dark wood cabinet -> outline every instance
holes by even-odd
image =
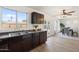
[[[23,40],[22,41],[22,36],[16,36],[18,37],[13,37],[9,38],[8,43],[8,47],[10,51],[19,51],[17,52],[22,51],[24,50],[22,42]]]
[[[14,51],[17,52],[15,51],[19,52],[20,51],[21,52],[28,51],[32,49],[32,39],[30,34],[26,35],[15,37],[9,39],[9,45],[8,43],[10,51]]]
[[[46,42],[47,40],[47,32],[45,31],[43,32],[38,33],[40,34],[40,38],[39,36],[40,40],[40,44],[42,44]]]
[[[42,32],[40,32],[40,44],[43,44],[44,42],[44,33]]]
[[[23,41],[22,40],[24,51],[28,51],[32,49],[32,38],[31,34],[26,35],[22,36],[22,39]]]
[[[22,52],[29,51],[38,46],[41,44],[45,43],[47,39],[47,31],[41,31],[39,32],[33,32],[26,34],[18,36],[6,38],[4,39],[0,39],[0,53],[1,51],[4,52],[8,51],[13,52]]]
[[[38,46],[40,42],[39,41],[39,33],[37,32],[38,33],[33,33],[32,36],[32,42],[33,48],[37,47]]]
[[[33,43],[33,48],[34,48],[40,45],[45,43],[47,40],[47,31],[40,31],[42,32],[33,33],[32,36],[32,43],[33,41],[32,45]]]
[[[8,39],[3,39],[1,40],[0,41],[0,52],[4,52],[9,51],[8,46]]]
[[[37,19],[36,21],[37,17],[37,13],[33,12],[32,12],[31,16],[32,20],[31,18],[31,23],[33,24],[37,23]]]
[[[31,21],[32,24],[44,24],[44,15],[36,12],[32,12],[31,17],[32,18]]]
[[[44,39],[43,37],[44,43],[47,41],[47,31],[42,32],[44,33]]]

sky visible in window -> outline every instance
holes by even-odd
[[[17,20],[19,23],[24,22],[26,22],[26,16],[27,18],[26,13],[18,12],[17,15]]]
[[[5,8],[3,8],[2,11],[2,22],[5,23],[16,23],[16,11],[7,9]],[[17,19],[18,23],[26,21],[26,20],[28,16],[26,13],[21,12],[17,12]]]
[[[15,23],[16,21],[16,11],[11,10],[3,8],[2,11],[2,22],[5,23],[11,23],[9,22]]]

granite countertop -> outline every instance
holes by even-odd
[[[27,33],[36,33],[45,31],[47,30],[42,30],[44,31],[30,31]]]
[[[1,32],[0,35],[0,39],[3,39],[13,37],[26,35],[33,33],[36,33],[45,31],[47,30],[39,31],[30,31],[24,30],[26,31],[23,30],[21,31],[15,31],[5,32]]]
[[[28,34],[29,33],[23,32],[6,32],[8,33],[0,34],[0,39],[4,39],[7,38],[20,36]]]

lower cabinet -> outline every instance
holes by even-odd
[[[8,46],[8,39],[3,39],[1,40],[0,41],[0,52],[4,52],[9,51]]]
[[[24,50],[25,51],[30,51],[32,48],[32,38],[31,34],[27,34],[29,35],[24,35],[22,38],[23,41],[22,42]]]
[[[44,34],[44,44],[47,40],[47,31],[45,31]]]
[[[47,32],[45,31],[38,33],[40,34],[39,38],[40,40],[40,44],[42,44],[46,42],[47,40]]]
[[[28,51],[32,49],[32,42],[31,35],[29,34],[27,35],[26,35],[15,37],[9,39],[9,45],[8,43],[10,51],[12,51],[15,52],[13,51],[17,52],[15,51],[20,52]]]
[[[32,33],[32,44],[33,48],[34,48],[38,46],[40,42],[39,39],[39,33],[38,32],[36,33]]]
[[[23,51],[24,51],[23,44],[22,43],[23,39],[22,41],[22,36],[17,36],[19,37],[15,37],[9,38],[8,42],[8,46],[9,50],[14,52],[15,50],[15,52],[18,51],[16,52]]]
[[[43,44],[44,42],[44,33],[42,32],[38,33],[40,34],[39,40],[40,38],[40,44]]]
[[[13,37],[3,40],[0,41],[0,49],[2,48],[3,49],[5,50],[1,50],[0,51],[5,51],[3,52],[7,51],[14,52],[25,52],[29,51],[38,46],[41,44],[45,43],[47,39],[47,31],[43,31],[41,32],[37,32],[24,35],[20,36]]]

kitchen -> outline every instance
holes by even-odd
[[[0,16],[1,18],[0,22],[1,20],[0,25],[1,23],[0,30],[0,51],[3,52],[27,52],[35,48],[40,45],[45,43],[47,40],[47,31],[46,30],[41,28],[43,26],[38,26],[40,25],[44,25],[44,15],[41,13],[35,11],[31,11],[30,13],[23,12],[26,11],[30,11],[31,9],[30,10],[26,10],[27,8],[30,9],[28,7],[25,9],[25,7],[13,7],[15,6],[11,7],[7,6],[9,7],[0,7],[1,12]],[[21,12],[21,8],[24,8],[22,11]],[[28,18],[30,18],[30,19],[29,21]],[[19,8],[19,12],[18,10]],[[30,17],[29,16],[30,14]]]

